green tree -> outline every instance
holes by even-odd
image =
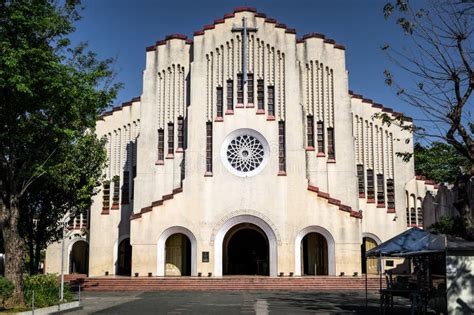
[[[433,180],[438,183],[453,183],[470,168],[469,161],[463,156],[451,145],[441,142],[434,142],[428,146],[424,146],[419,143],[415,143],[414,151],[415,173],[426,177]]]
[[[5,275],[15,285],[14,300],[22,303],[22,270],[25,245],[20,233],[22,216],[36,206],[28,204],[39,193],[47,194],[50,188],[40,186],[49,185],[55,180],[54,189],[60,189],[69,183],[79,182],[68,177],[77,177],[82,165],[74,165],[71,155],[84,138],[94,134],[95,123],[98,116],[112,101],[115,96],[118,86],[112,82],[111,60],[99,61],[94,53],[87,51],[85,44],[72,48],[68,36],[74,29],[74,22],[79,19],[79,0],[68,0],[60,2],[50,0],[0,0],[0,200],[3,205],[0,212],[0,224],[3,228],[6,258]],[[88,195],[98,178],[86,178],[86,188],[80,192]],[[43,208],[39,222],[58,208],[49,211]],[[41,199],[52,201],[51,195]],[[49,226],[40,229],[56,228]]]
[[[392,47],[386,43],[382,48],[397,67],[409,75],[411,80],[399,80],[390,70],[385,70],[385,82],[396,89],[397,95],[419,113],[419,117],[415,117],[415,125],[405,123],[402,115],[395,120],[403,129],[412,131],[425,140],[434,140],[446,143],[467,160],[468,167],[463,174],[457,177],[454,183],[458,192],[458,197],[454,204],[463,219],[468,237],[474,240],[474,216],[468,191],[474,172],[474,126],[471,115],[472,105],[472,93],[474,88],[473,55],[473,45],[472,41],[474,5],[471,1],[453,0],[429,0],[423,3],[423,8],[418,7],[419,3],[414,5],[407,0],[395,0],[383,6],[385,18],[393,17],[408,39],[404,48]],[[393,123],[387,115],[381,115],[384,122]],[[405,158],[407,153],[400,152]]]
[[[25,241],[28,248],[30,274],[36,274],[41,257],[41,251],[45,249],[49,243],[59,240],[62,236],[62,229],[58,228],[58,222],[62,220],[67,212],[72,219],[81,213],[85,213],[90,207],[93,195],[97,192],[97,181],[100,177],[105,166],[106,155],[103,149],[104,144],[102,140],[96,139],[95,135],[87,133],[66,151],[62,151],[63,155],[55,155],[55,165],[48,169],[46,173],[39,179],[31,184],[28,190],[20,200],[20,233]]]

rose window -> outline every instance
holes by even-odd
[[[257,132],[250,129],[239,129],[230,134],[223,143],[221,154],[223,162],[227,169],[236,175],[244,177],[255,175],[265,166],[269,151],[267,141]]]

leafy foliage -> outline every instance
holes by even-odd
[[[26,276],[24,282],[24,288],[25,300],[28,306],[32,307],[33,291],[34,293],[34,301],[35,307],[45,307],[54,305],[59,302],[59,295],[60,285],[57,278],[57,274],[40,274],[42,275]],[[64,297],[66,301],[72,300],[72,295],[69,289],[65,286]]]
[[[40,249],[57,237],[58,220],[69,210],[78,213],[87,208],[100,180],[100,172],[105,162],[103,143],[95,137],[94,129],[99,114],[111,104],[120,85],[113,83],[114,75],[112,68],[113,60],[97,60],[96,54],[87,50],[87,45],[81,44],[77,47],[71,47],[68,36],[74,29],[74,22],[79,19],[79,0],[53,1],[20,0],[16,1],[0,0],[0,200],[0,223],[3,227],[7,263],[5,275],[14,282],[17,296],[21,296],[21,259],[24,255],[24,247],[20,235],[26,238],[31,257],[39,257]]]
[[[466,172],[470,167],[469,161],[450,145],[442,142],[434,142],[429,146],[425,147],[418,143],[415,145],[414,152],[415,170],[416,174],[425,176],[439,183],[443,182],[454,183],[459,176]]]
[[[474,5],[473,1],[445,0],[427,0],[423,4],[402,0],[392,0],[384,6],[383,11],[385,19],[392,18],[406,36],[407,42],[401,47],[393,47],[388,44],[383,44],[382,49],[397,68],[410,76],[410,80],[398,80],[390,70],[384,70],[385,82],[394,89],[402,101],[411,106],[417,116],[414,120],[415,128],[411,131],[426,141],[446,143],[451,149],[435,143],[432,150],[420,153],[422,173],[429,173],[433,179],[453,182],[458,193],[453,205],[458,211],[463,219],[468,239],[474,239],[474,217],[467,187],[470,187],[474,176],[474,144],[472,114],[474,83],[473,55]],[[456,170],[455,162],[465,165],[463,175]],[[435,162],[438,169],[428,165],[430,161]],[[402,118],[398,117],[391,121],[401,123]],[[435,156],[436,152],[445,158],[443,164],[440,156]],[[447,156],[450,151],[453,156]]]
[[[14,286],[12,282],[6,278],[4,277],[0,277],[0,297],[1,305],[4,306],[5,301],[10,298],[13,294]]]
[[[462,218],[458,216],[454,217],[448,216],[443,216],[435,223],[428,228],[430,231],[448,235],[455,236],[463,238],[467,238],[466,233],[466,228]]]

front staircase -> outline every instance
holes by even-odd
[[[72,280],[71,283],[76,284],[81,284],[82,290],[89,291],[222,291],[266,291],[362,291],[366,289],[365,278],[359,276],[355,277],[349,276],[338,277],[332,276],[302,277],[280,277],[276,278],[253,276],[225,276],[221,278],[193,277],[119,277],[110,276],[106,277],[80,278]],[[367,286],[369,291],[377,291],[380,287],[380,278],[370,275],[367,279]]]

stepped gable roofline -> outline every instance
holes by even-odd
[[[186,35],[182,34],[169,34],[171,35],[167,35],[164,40],[158,40],[154,45],[146,47],[146,50],[147,52],[156,50],[156,46],[165,45],[167,41],[175,39],[181,40],[185,40],[187,44],[188,42],[188,38]]]
[[[349,94],[351,98],[358,99],[362,101],[362,103],[371,105],[372,108],[380,109],[383,112],[390,114],[395,118],[400,117],[398,116],[403,116],[405,121],[410,122],[414,121],[413,120],[412,118],[405,115],[403,113],[395,112],[392,108],[386,107],[382,104],[378,103],[376,103],[371,99],[365,98],[363,95],[354,93],[352,90],[348,90]]]
[[[317,39],[322,39],[324,43],[333,45],[336,49],[344,50],[346,49],[344,45],[336,43],[336,42],[334,39],[326,38],[325,34],[317,33],[312,32],[312,33],[305,34],[302,38],[298,38],[297,41],[297,43],[303,43],[308,39],[316,38]]]
[[[105,117],[113,115],[114,112],[120,111],[125,107],[131,106],[140,102],[141,98],[139,97],[135,97],[128,101],[124,102],[121,104],[117,106],[114,106],[111,110],[104,112],[99,116],[99,120],[104,120]]]
[[[281,28],[286,30],[285,32],[289,34],[296,34],[296,30],[293,28],[288,28],[286,24],[280,23],[275,19],[266,17],[268,16],[265,13],[257,12],[256,8],[252,7],[242,6],[244,7],[238,7],[234,9],[233,13],[228,13],[224,14],[223,18],[214,20],[213,24],[206,25],[201,29],[194,32],[192,36],[199,36],[204,35],[205,30],[210,30],[215,29],[216,25],[225,23],[225,20],[229,18],[234,18],[236,13],[245,12],[249,12],[254,13],[254,16],[260,18],[264,18],[266,23],[276,24],[275,25],[276,28]]]

